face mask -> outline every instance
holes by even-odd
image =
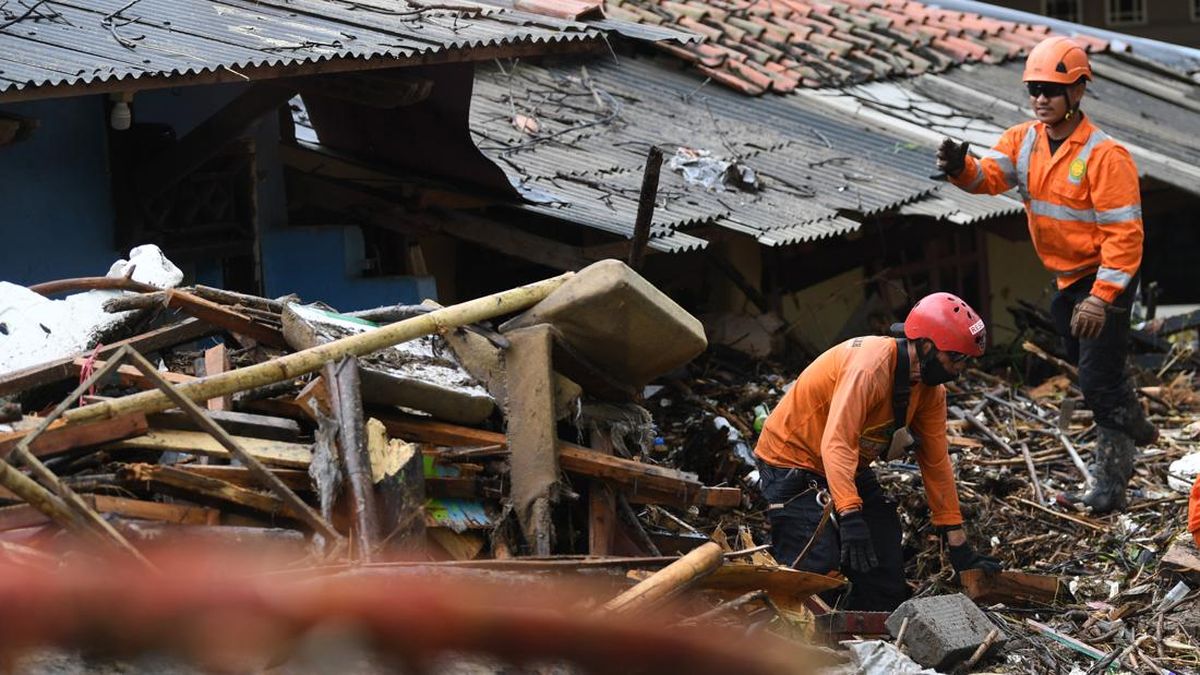
[[[920,378],[923,383],[930,386],[934,386],[952,381],[957,378],[957,375],[947,370],[937,357],[938,351],[932,348],[926,354],[921,357],[920,365],[921,369]]]

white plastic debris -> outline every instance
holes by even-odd
[[[123,320],[125,313],[111,314],[104,311],[103,302],[121,295],[124,291],[96,290],[74,294],[61,299],[49,299],[21,285],[0,281],[0,373],[5,373],[74,354],[94,346],[96,336]],[[143,245],[133,249],[128,260],[119,260],[113,264],[106,277],[124,277],[130,265],[134,265],[133,280],[161,288],[176,287],[183,279],[183,273],[154,245]]]
[[[753,191],[760,188],[756,174],[752,168],[738,161],[727,161],[715,157],[707,150],[685,147],[679,147],[668,162],[668,168],[682,175],[688,185],[702,187],[707,190],[720,192],[730,188]]]
[[[938,675],[939,671],[922,667],[898,649],[892,643],[879,640],[866,640],[842,643],[848,649],[860,675]]]
[[[1186,494],[1190,493],[1191,488],[1200,472],[1200,452],[1193,452],[1171,463],[1168,470],[1168,486],[1175,491]]]

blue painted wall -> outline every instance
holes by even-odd
[[[114,250],[114,216],[107,156],[107,102],[102,95],[0,106],[0,111],[40,119],[40,126],[29,140],[0,148],[0,231],[0,279],[25,284],[60,278],[101,275],[126,252]],[[307,301],[321,300],[345,312],[396,303],[413,304],[437,296],[432,277],[361,277],[364,250],[358,227],[288,228],[286,194],[278,147],[278,123],[268,114],[252,132],[257,142],[259,255],[264,295],[273,297],[296,292]],[[153,90],[137,94],[132,105],[134,121],[171,124],[181,137],[244,90],[243,84]],[[186,281],[221,286],[222,270],[220,260],[176,261],[185,272]]]
[[[62,100],[0,105],[0,111],[38,119],[39,126],[28,140],[0,147],[0,256],[0,279],[24,285],[61,278],[103,275],[122,254],[113,248],[112,204],[107,161],[105,102],[99,95]]]

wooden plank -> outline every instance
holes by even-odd
[[[616,497],[610,486],[602,480],[595,479],[589,482],[589,522],[588,527],[590,555],[603,556],[611,555],[617,523],[616,508]],[[606,455],[613,455],[612,442],[607,432],[593,429],[592,446],[594,451]]]
[[[570,472],[605,479],[628,493],[632,501],[684,506],[701,503],[702,486],[695,474],[675,470],[617,457],[602,455],[583,447],[559,440],[558,445],[560,467]],[[504,434],[410,417],[381,418],[391,435],[446,446],[475,447],[494,446],[507,447],[507,438]],[[718,498],[723,502],[729,499],[729,493],[722,493]]]
[[[1058,577],[1032,574],[1008,570],[992,574],[972,569],[960,572],[959,576],[965,595],[980,604],[989,604],[1001,602],[1011,606],[1021,606],[1031,602],[1049,605],[1069,597],[1069,592]]]
[[[282,348],[290,348],[280,330],[257,322],[246,315],[219,304],[176,289],[169,289],[167,293],[167,307],[179,309],[201,320],[220,327],[229,332],[249,337],[261,344]]]
[[[30,449],[35,456],[41,457],[54,455],[78,448],[88,447],[144,434],[150,429],[145,415],[135,414],[94,423],[79,425],[71,425],[61,420],[56,420],[35,440]],[[28,418],[35,421],[26,428],[0,434],[0,458],[6,457],[19,442],[36,428],[37,418]]]
[[[731,595],[738,595],[753,590],[765,590],[774,602],[784,608],[797,609],[810,597],[822,592],[844,586],[844,580],[829,576],[796,570],[780,566],[770,566],[739,563],[728,563],[700,582],[698,588],[727,592]]]
[[[252,476],[247,468],[240,466],[187,464],[177,466],[180,470],[193,474],[218,479],[243,488],[259,488],[261,484]],[[313,488],[308,472],[303,470],[274,468],[270,471],[292,490],[299,492],[311,492]]]
[[[115,450],[170,451],[197,454],[213,457],[229,458],[230,454],[216,439],[203,432],[179,431],[152,429],[145,434],[118,441],[107,446]],[[234,439],[253,456],[266,464],[281,467],[307,469],[311,456],[311,445],[238,436]]]
[[[742,492],[739,488],[721,487],[701,487],[698,503],[706,506],[724,508],[736,508],[742,506]]]
[[[142,464],[127,464],[118,471],[118,479],[132,488],[140,487],[168,491],[185,495],[189,499],[208,499],[246,508],[272,516],[282,516],[298,520],[303,518],[279,498],[271,494],[243,488],[219,479],[187,472],[173,466]]]
[[[194,318],[190,318],[181,322],[153,330],[103,347],[98,354],[98,358],[108,358],[124,345],[129,345],[144,354],[175,346],[219,332],[219,328]],[[79,376],[74,366],[75,359],[89,357],[93,352],[88,350],[4,374],[0,379],[0,396],[21,392],[40,386],[57,382]]]
[[[122,364],[117,367],[116,371],[112,374],[122,386],[146,390],[154,388],[154,384],[147,379],[144,375],[133,366]],[[184,374],[165,371],[161,375],[170,382],[178,384],[189,382],[198,378]],[[83,357],[76,357],[71,364],[74,376],[78,376],[82,371],[88,359]],[[92,364],[93,370],[98,370],[106,365],[106,361],[97,359]]]
[[[301,431],[300,425],[294,420],[286,417],[227,411],[210,411],[209,416],[228,432],[235,435],[248,436],[263,439],[294,442],[299,439]],[[172,410],[153,414],[147,417],[152,427],[159,429],[167,429],[196,431],[200,428],[182,411]]]
[[[1200,553],[1191,540],[1190,534],[1185,534],[1178,537],[1171,544],[1163,558],[1162,562],[1193,572],[1200,572]]]
[[[219,510],[204,507],[178,504],[167,504],[107,495],[80,495],[84,502],[99,512],[140,519],[192,525],[219,525],[221,514]],[[27,503],[0,508],[0,532],[50,523],[51,519]]]
[[[205,376],[214,375],[230,370],[231,364],[227,348],[223,342],[206,350],[204,356]],[[209,411],[232,411],[232,395],[226,395],[209,399],[206,406]]]

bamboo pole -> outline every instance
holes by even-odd
[[[348,356],[362,356],[415,338],[525,309],[540,301],[564,283],[573,273],[566,274],[465,302],[297,352],[255,365],[200,379],[177,387],[177,391],[195,401],[206,400],[261,386],[285,381],[319,370],[324,364]],[[155,390],[100,402],[66,412],[62,417],[71,423],[79,423],[139,412],[158,412],[174,406],[165,393]]]
[[[658,605],[680,593],[697,581],[720,567],[724,561],[723,551],[719,544],[710,541],[697,548],[606,603],[603,608],[607,612],[628,612],[648,609]]]

